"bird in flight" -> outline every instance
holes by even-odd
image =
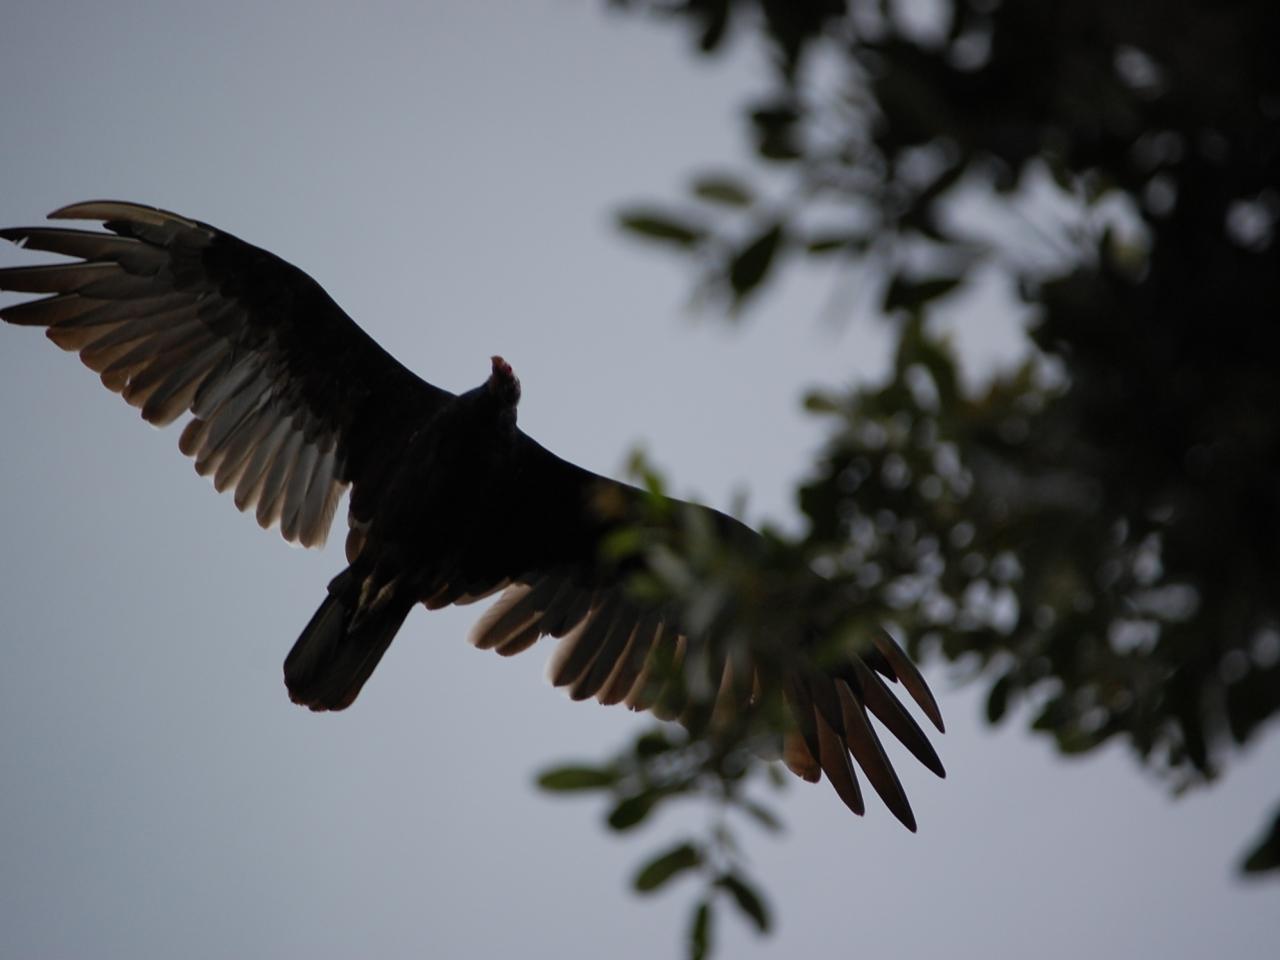
[[[285,683],[293,701],[317,711],[345,709],[355,700],[414,605],[435,609],[499,594],[469,634],[474,646],[513,656],[547,635],[559,640],[548,672],[574,698],[660,709],[655,663],[676,664],[703,638],[685,631],[678,611],[628,589],[634,565],[609,559],[601,544],[640,514],[650,494],[575,466],[546,450],[516,426],[521,385],[510,364],[494,355],[486,381],[459,396],[431,385],[384,351],[309,276],[285,261],[210,225],[153,207],[115,201],[89,201],[60,208],[49,219],[99,221],[108,232],[51,226],[1,229],[0,236],[23,247],[77,258],[73,261],[0,269],[0,290],[48,295],[1,307],[0,317],[12,325],[42,327],[51,341],[78,356],[150,423],[163,426],[189,414],[178,445],[220,492],[231,490],[236,506],[304,547],[323,545],[342,494],[350,488],[345,569],[337,575],[284,662]],[[816,783],[824,772],[845,804],[860,815],[865,810],[855,764],[899,820],[914,831],[915,817],[869,717],[873,716],[930,770],[943,777],[942,764],[921,728],[888,686],[898,681],[940,733],[944,728],[936,702],[915,666],[887,633],[878,632],[865,649],[777,679],[750,665],[748,691],[779,681],[794,723],[784,740],[783,760],[794,773]],[[735,550],[758,548],[760,535],[717,510],[675,501],[681,510],[694,511]],[[715,676],[723,695],[733,684],[727,664]]]

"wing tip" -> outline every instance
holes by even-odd
[[[58,220],[62,219],[107,221],[116,220],[129,220],[156,226],[176,223],[195,230],[201,226],[198,222],[161,208],[132,202],[107,199],[95,199],[69,204],[58,208],[48,214],[47,219]]]
[[[919,670],[894,638],[884,629],[873,632],[873,641],[875,649],[883,656],[917,705],[938,731],[945,735],[945,724],[935,697]]]

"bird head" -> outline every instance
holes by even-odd
[[[486,385],[491,394],[504,406],[514,407],[518,404],[521,394],[521,385],[510,364],[505,361],[502,356],[495,355],[491,357],[492,371]]]

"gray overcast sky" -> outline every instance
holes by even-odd
[[[317,717],[287,702],[279,663],[341,564],[339,536],[322,554],[299,551],[240,515],[176,452],[177,430],[156,431],[36,332],[0,329],[0,607],[5,613],[0,680],[0,957],[666,956],[681,950],[687,898],[674,892],[641,902],[626,887],[637,859],[682,829],[679,814],[622,841],[599,828],[601,809],[537,793],[532,774],[553,759],[600,756],[643,722],[625,711],[571,703],[542,679],[548,646],[510,662],[472,650],[463,639],[478,610],[416,611],[355,709]],[[734,108],[757,84],[749,54],[714,64],[694,60],[678,32],[607,15],[600,2],[368,4],[6,3],[0,40],[0,222],[32,223],[67,202],[104,196],[157,204],[219,225],[304,267],[377,339],[426,378],[457,391],[481,381],[491,353],[502,352],[523,378],[522,426],[555,452],[615,476],[630,447],[642,442],[685,492],[720,506],[748,490],[749,519],[796,523],[789,492],[820,432],[798,410],[802,387],[875,375],[886,351],[874,321],[856,320],[838,334],[817,321],[830,279],[803,273],[763,299],[743,330],[689,321],[681,266],[627,244],[610,226],[619,201],[672,194],[694,168],[741,157]],[[753,834],[750,853],[781,922],[770,940],[722,922],[719,956],[1269,957],[1277,939],[1276,886],[1235,881],[1233,859],[1276,797],[1280,744],[1274,737],[1239,761],[1221,786],[1174,801],[1135,770],[1120,748],[1068,764],[1017,729],[986,730],[975,693],[933,668],[951,731],[940,742],[948,781],[900,763],[922,830],[910,836],[878,805],[856,821],[828,788],[796,784],[779,799],[789,830],[781,840]],[[977,316],[962,327],[975,363],[1009,353],[1008,326]],[[2,265],[36,259],[5,249]]]

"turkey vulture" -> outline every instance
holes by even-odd
[[[41,327],[59,347],[73,352],[152,424],[165,425],[190,412],[178,444],[218,491],[232,490],[236,507],[306,547],[323,544],[342,492],[351,487],[345,567],[283,663],[288,695],[313,710],[341,710],[352,704],[415,603],[433,609],[501,593],[469,635],[473,645],[510,656],[549,635],[560,639],[549,674],[574,697],[646,710],[660,705],[649,672],[654,661],[671,662],[704,638],[685,635],[678,612],[629,590],[629,566],[605,558],[600,545],[636,514],[648,494],[567,463],[516,427],[520,383],[509,364],[495,356],[486,382],[458,396],[419,379],[362,331],[310,277],[283,260],[204,223],[149,206],[92,200],[58,209],[49,218],[101,221],[108,232],[42,227],[0,229],[0,236],[24,247],[79,258],[72,262],[0,269],[0,290],[49,295],[0,308],[0,317],[11,324]],[[864,652],[772,679],[753,667],[748,692],[764,681],[780,684],[794,721],[783,755],[792,771],[814,782],[825,772],[845,804],[861,815],[863,802],[851,756],[897,818],[914,831],[914,815],[869,719],[870,712],[929,769],[942,776],[942,765],[921,729],[884,682],[899,681],[940,732],[944,728],[936,703],[916,668],[893,640],[881,632]],[[720,512],[688,504],[735,549],[752,550],[759,535]],[[728,667],[714,678],[728,689]]]

